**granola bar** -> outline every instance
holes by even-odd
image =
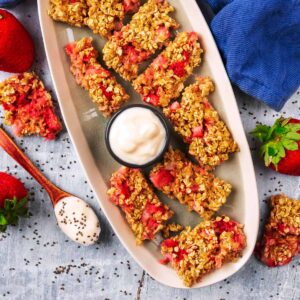
[[[74,26],[80,27],[84,26],[85,20],[87,16],[88,11],[88,7],[86,1],[87,0],[50,0],[50,4],[48,12],[49,16],[56,21],[67,23]]]
[[[55,139],[55,138],[62,128],[61,122],[55,113],[51,95],[45,88],[43,82],[33,73],[25,73],[13,76],[0,83],[0,103],[3,107],[5,112],[5,123],[12,126],[15,134],[18,136],[37,134],[49,140]]]
[[[49,16],[55,20],[79,27],[87,25],[95,33],[107,38],[111,36],[115,30],[120,30],[123,25],[123,21],[126,15],[136,12],[140,5],[140,0],[50,0],[50,6],[48,12]]]
[[[171,100],[178,97],[183,89],[185,80],[192,74],[194,68],[200,64],[201,60],[201,54],[203,51],[201,48],[198,35],[194,32],[183,32],[178,34],[175,40],[168,45],[168,46],[138,78],[132,83],[135,89],[142,97],[143,101],[144,101],[155,106],[165,107],[169,104]]]
[[[126,80],[132,80],[137,77],[140,64],[145,61],[159,49],[164,45],[167,44],[171,36],[171,30],[177,28],[178,24],[168,15],[175,10],[166,0],[150,0],[141,7],[137,13],[133,16],[131,21],[128,25],[124,26],[120,32],[116,32],[107,43],[103,50],[104,60],[108,67],[112,68]]]
[[[242,255],[242,251],[246,246],[246,239],[242,225],[232,220],[229,217],[223,216],[210,221],[204,221],[194,228],[188,227],[178,235],[164,241],[161,245],[161,252],[165,258],[160,261],[165,264],[170,262],[172,266],[183,281],[185,285],[189,287],[199,282],[204,276],[212,271],[221,267],[226,262],[236,261]]]
[[[98,54],[97,50],[92,46],[92,38],[83,38],[83,39],[67,45],[65,49],[68,56],[70,57],[71,65],[70,69],[76,80],[79,85],[88,91],[91,99],[98,107],[105,117],[109,116],[120,108],[122,104],[130,98],[122,86],[118,83],[113,75],[107,70],[102,67],[97,60]]]
[[[155,187],[171,197],[176,199],[181,203],[187,205],[188,209],[196,211],[201,216],[206,219],[211,218],[214,213],[225,203],[232,189],[231,185],[209,173],[204,169],[188,160],[179,150],[174,150],[170,149],[165,155],[164,162],[155,166],[150,173],[150,178]]]
[[[87,4],[89,8],[88,12],[88,16],[85,20],[85,24],[91,29],[92,29],[94,33],[99,34],[104,37],[109,38],[117,29],[117,31],[121,29],[123,25],[123,21],[126,15],[137,11],[140,5],[140,0],[99,0],[87,0]]]
[[[160,202],[160,201],[151,188],[143,175],[139,169],[134,169],[123,167],[113,174],[110,181],[111,187],[108,192],[109,197],[113,203],[120,207],[125,214],[126,219],[135,235],[137,244],[142,244],[144,240],[153,240],[156,234],[164,228],[166,221],[172,217],[173,213],[167,206]]]
[[[229,154],[238,151],[238,145],[233,139],[231,134],[226,125],[220,118],[219,114],[208,101],[207,96],[214,91],[214,87],[213,83],[209,77],[198,77],[197,82],[187,87],[183,93],[181,102],[174,102],[168,107],[164,109],[164,113],[172,123],[176,132],[180,134],[189,145],[189,152],[199,163],[202,166],[209,169],[213,168],[225,161],[229,159]]]
[[[282,266],[289,263],[295,256],[299,254],[300,250],[300,201],[291,199],[284,195],[276,195],[271,198],[271,211],[269,219],[266,225],[262,240],[261,242],[257,243],[255,254],[265,264],[270,267]]]

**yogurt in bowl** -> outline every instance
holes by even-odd
[[[106,145],[113,158],[121,164],[129,167],[138,168],[142,168],[150,166],[160,159],[169,146],[170,133],[168,124],[161,113],[152,107],[141,104],[137,104],[135,105],[131,105],[124,108],[114,115],[107,125],[105,137],[106,141]]]

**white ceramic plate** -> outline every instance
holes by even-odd
[[[69,71],[69,64],[63,48],[68,41],[66,30],[68,25],[54,22],[47,16],[47,9],[48,1],[38,0],[40,21],[49,65],[64,120],[86,175],[96,195],[100,205],[117,235],[127,250],[141,266],[156,280],[166,285],[179,288],[185,287],[170,266],[160,265],[158,261],[161,257],[159,249],[153,242],[148,242],[143,246],[137,247],[132,233],[125,221],[119,209],[110,202],[106,195],[110,174],[119,167],[109,155],[104,144],[104,130],[106,121],[96,109],[85,91],[78,87]],[[234,95],[220,56],[208,26],[199,8],[194,0],[169,0],[176,9],[174,16],[182,26],[180,30],[195,31],[201,36],[203,46],[205,50],[204,61],[194,74],[208,75],[212,77],[216,85],[216,91],[212,97],[211,101],[228,125],[235,139],[238,143],[241,151],[229,161],[217,168],[217,175],[232,183],[234,190],[227,203],[220,213],[224,213],[244,224],[247,237],[247,247],[244,251],[243,257],[236,262],[226,264],[220,269],[204,277],[202,281],[193,287],[203,287],[225,279],[239,270],[247,261],[251,255],[256,241],[259,221],[258,196],[252,160]],[[170,206],[176,213],[176,221],[186,225],[197,225],[201,219],[194,213],[190,213],[181,205],[177,202],[166,198],[159,194],[162,200]],[[89,29],[74,28],[75,40],[85,36],[93,36],[98,50],[102,50],[105,40],[92,34]],[[140,102],[139,97],[128,84],[120,80],[135,102]]]

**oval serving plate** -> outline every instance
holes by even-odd
[[[98,112],[85,91],[78,86],[69,71],[69,63],[63,49],[68,41],[66,29],[68,25],[52,21],[47,14],[48,1],[38,0],[40,21],[49,65],[58,99],[65,123],[78,156],[89,182],[95,193],[101,207],[117,235],[127,250],[146,272],[156,280],[166,285],[178,288],[186,288],[173,269],[169,266],[161,265],[158,261],[161,257],[159,249],[153,242],[147,242],[142,246],[136,246],[135,239],[120,210],[111,203],[106,194],[110,176],[119,166],[110,156],[105,146],[105,139],[104,134],[107,121]],[[259,218],[258,199],[257,190],[252,160],[240,117],[234,94],[215,43],[208,26],[195,0],[169,0],[176,10],[174,16],[181,25],[181,31],[195,31],[201,36],[202,46],[205,50],[204,61],[193,74],[212,77],[216,86],[216,90],[210,100],[227,124],[240,147],[240,152],[236,154],[227,162],[217,168],[216,175],[228,181],[233,185],[234,189],[226,204],[219,213],[224,213],[241,223],[245,224],[245,232],[247,236],[247,246],[243,253],[243,257],[235,263],[227,263],[220,269],[205,276],[201,282],[193,286],[193,288],[204,287],[225,279],[235,273],[247,262],[253,251],[257,237]],[[176,217],[175,221],[185,225],[195,226],[202,220],[194,213],[190,213],[176,201],[171,200],[159,194],[160,198],[174,210]],[[85,36],[92,36],[99,53],[106,41],[98,36],[93,35],[90,30],[82,28],[73,28],[76,40]],[[130,94],[132,99],[129,103],[140,102],[140,98],[127,83],[118,78]]]

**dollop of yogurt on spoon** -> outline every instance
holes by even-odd
[[[91,245],[98,241],[101,230],[100,225],[98,218],[93,210],[87,203],[80,199],[72,196],[61,199],[55,206],[54,209],[57,221],[60,228],[68,237],[74,241],[83,245]]]

